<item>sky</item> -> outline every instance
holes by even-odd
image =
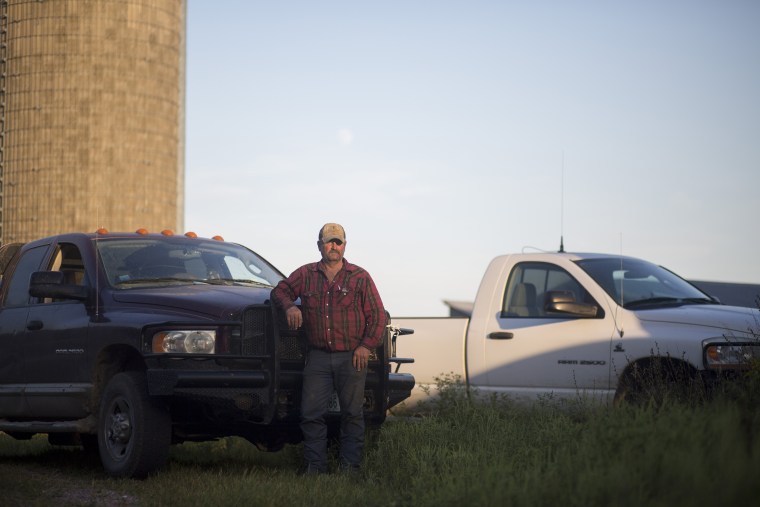
[[[760,208],[760,3],[755,0],[528,1],[444,0],[323,1],[187,0],[185,228],[204,236],[218,235],[253,249],[287,275],[301,265],[318,260],[317,235],[324,222],[341,222],[347,233],[346,259],[369,270],[391,316],[447,316],[444,300],[473,301],[486,266],[497,254],[558,250],[562,238],[566,251],[622,254],[648,259],[692,280],[760,283],[760,233],[757,224]]]

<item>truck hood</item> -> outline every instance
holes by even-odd
[[[112,292],[112,296],[115,301],[122,303],[140,305],[147,305],[154,308],[162,307],[205,314],[220,319],[228,319],[248,305],[261,304],[268,302],[271,289],[258,287],[194,284],[192,285],[175,285],[171,286],[138,288]]]
[[[745,334],[751,329],[756,330],[760,327],[760,311],[750,308],[719,305],[685,305],[680,307],[639,310],[634,312],[641,321],[699,326],[723,331],[731,331]]]

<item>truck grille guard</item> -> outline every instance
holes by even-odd
[[[149,389],[151,395],[165,396],[174,395],[201,402],[210,409],[214,419],[233,420],[256,424],[269,424],[274,420],[298,422],[299,417],[301,384],[307,349],[302,331],[288,331],[282,312],[268,304],[247,306],[239,315],[240,335],[231,348],[238,352],[227,359],[222,354],[211,361],[178,362],[172,358],[158,359],[162,367],[148,369]],[[379,424],[384,421],[387,410],[409,397],[414,384],[413,375],[398,372],[399,366],[414,360],[395,357],[395,342],[398,335],[410,332],[388,325],[383,345],[371,352],[365,390],[364,416],[370,424]],[[396,363],[396,371],[391,371],[391,363]]]

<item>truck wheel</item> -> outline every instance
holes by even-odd
[[[693,368],[684,362],[670,359],[657,359],[644,363],[631,365],[620,380],[614,399],[615,404],[625,403],[635,405],[642,405],[650,403],[661,405],[665,400],[693,401],[698,398],[694,395],[699,394],[695,388],[694,381],[695,373]]]
[[[171,420],[167,407],[162,403],[148,395],[145,375],[140,372],[123,372],[115,375],[107,384],[101,400],[98,428],[98,444],[101,461],[106,472],[112,476],[123,477],[143,478],[164,465],[167,459],[171,440]]]

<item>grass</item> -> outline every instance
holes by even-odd
[[[391,417],[381,431],[377,444],[368,449],[362,476],[357,479],[336,475],[305,479],[296,475],[301,450],[293,445],[278,453],[261,453],[243,439],[229,438],[217,442],[185,444],[172,448],[169,465],[155,476],[143,481],[109,479],[82,451],[50,446],[42,435],[22,443],[0,434],[0,490],[7,505],[61,505],[222,506],[245,505],[280,506],[343,505],[393,506],[504,505],[580,505],[653,506],[755,504],[760,496],[760,410],[758,390],[747,389],[703,403],[672,402],[614,407],[583,404],[560,407],[549,401],[528,408],[495,397],[490,403],[473,405],[458,382],[445,384],[440,401],[433,402],[422,417]]]

